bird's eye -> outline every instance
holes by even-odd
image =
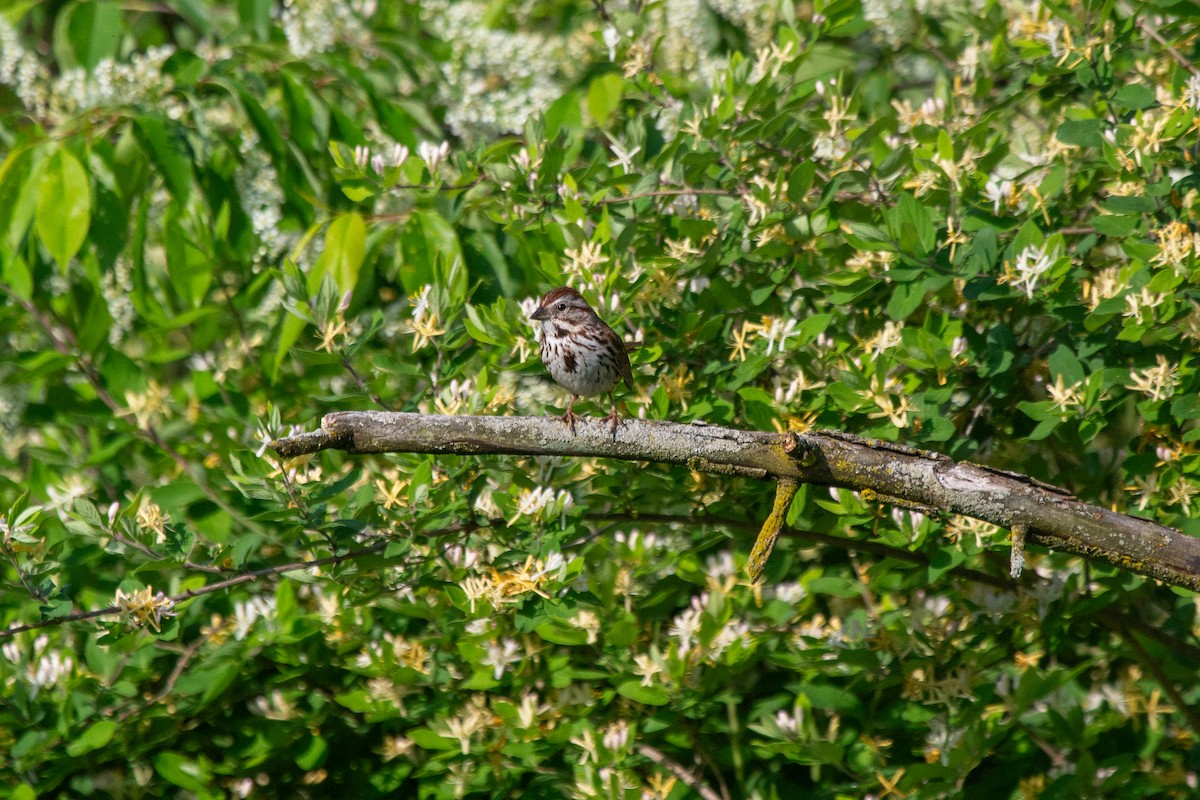
[[[566,303],[559,303],[557,306],[557,310],[561,312],[561,311],[565,311],[566,307]]]

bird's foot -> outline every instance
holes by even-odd
[[[610,428],[613,439],[615,442],[617,430],[619,425],[623,424],[620,420],[615,403],[613,404],[610,413],[607,418],[610,424]]]
[[[568,425],[573,435],[577,435],[576,430],[576,421],[582,418],[574,412],[569,406],[568,408],[562,417],[563,422]]]

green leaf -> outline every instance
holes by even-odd
[[[816,168],[815,162],[806,160],[797,166],[792,172],[788,181],[787,191],[788,199],[795,203],[801,202],[811,187],[815,176]]]
[[[589,85],[587,101],[587,109],[593,121],[601,128],[606,127],[610,118],[620,104],[624,87],[624,80],[620,74],[614,72],[610,72],[595,78]]]
[[[112,720],[100,720],[93,723],[81,734],[70,742],[67,747],[68,755],[75,757],[103,747],[109,743],[118,729],[118,724]]]
[[[747,422],[755,428],[761,430],[773,430],[773,422],[777,417],[773,397],[761,388],[753,386],[746,386],[738,390],[738,394],[743,400],[743,412]]]
[[[1065,385],[1070,386],[1083,381],[1085,377],[1084,367],[1070,348],[1064,344],[1059,344],[1050,355],[1048,359],[1048,366],[1052,377],[1062,375]]]
[[[328,750],[328,743],[323,737],[309,734],[307,745],[298,745],[299,752],[294,756],[295,763],[303,770],[312,770],[324,763]]]
[[[314,105],[307,86],[289,71],[283,71],[280,76],[283,90],[284,106],[288,116],[290,138],[303,149],[308,151],[317,150],[323,137],[327,135],[327,115],[325,115],[324,129],[319,135],[314,118]]]
[[[976,367],[981,377],[995,376],[1006,372],[1011,368],[1015,358],[1016,343],[1011,330],[1006,324],[1001,324],[988,329],[986,336],[987,349],[982,360]]]
[[[575,646],[585,644],[587,640],[587,631],[574,626],[563,620],[552,619],[537,625],[534,630],[541,639],[558,645]]]
[[[366,249],[366,224],[358,213],[351,212],[335,218],[327,228],[324,249],[315,267],[308,275],[308,292],[314,295],[319,288],[321,277],[327,273],[332,275],[340,292],[345,293],[353,290],[357,284]]]
[[[834,315],[825,313],[826,314],[811,314],[806,316],[796,328],[796,338],[801,345],[807,344],[815,340],[818,336],[826,331],[834,320]]]
[[[185,306],[198,309],[206,296],[212,280],[214,260],[200,248],[197,238],[188,228],[188,224],[181,216],[181,209],[176,202],[168,206],[163,218],[165,246],[168,273],[172,287]]]
[[[439,735],[427,727],[422,727],[408,731],[407,736],[419,747],[429,750],[457,750],[460,746],[457,740]]]
[[[886,310],[889,317],[893,320],[904,320],[913,314],[924,302],[926,295],[926,289],[923,283],[902,283],[894,285],[892,295],[888,302]]]
[[[500,340],[493,333],[494,327],[483,319],[478,308],[468,303],[465,307],[466,318],[464,324],[469,336],[476,341],[494,345],[500,344]]]
[[[1132,196],[1116,196],[1108,198],[1101,203],[1102,208],[1109,212],[1116,214],[1154,212],[1158,206],[1152,197],[1134,195]]]
[[[59,148],[44,166],[39,185],[35,223],[41,241],[57,262],[61,270],[65,272],[70,261],[79,251],[85,241],[91,220],[91,187],[87,174],[78,160],[67,150]]]
[[[927,578],[930,583],[937,581],[946,572],[961,564],[965,559],[965,554],[958,547],[943,547],[935,551],[931,557],[927,570]]]
[[[115,57],[122,38],[120,5],[112,2],[78,2],[70,5],[55,18],[54,39],[54,50],[60,66],[64,68],[75,67],[90,71],[103,59]]]
[[[552,141],[558,138],[560,133],[565,129],[569,131],[576,131],[582,126],[581,99],[577,92],[568,92],[550,104],[545,113],[545,137]]]
[[[1103,121],[1095,119],[1087,119],[1085,120],[1069,120],[1062,123],[1056,131],[1056,137],[1062,144],[1084,147],[1100,147],[1103,143],[1102,133],[1103,127]]]
[[[175,127],[169,128],[165,119],[155,116],[144,115],[135,118],[136,128],[149,160],[155,164],[163,176],[172,195],[183,207],[187,207],[192,181],[192,154],[179,129]]]
[[[16,147],[8,154],[0,166],[0,265],[7,266],[19,259],[18,249],[34,219],[38,195],[41,159],[38,149],[31,147]]]
[[[901,251],[915,256],[922,256],[931,252],[936,243],[936,231],[930,213],[909,192],[900,193],[897,203],[887,214],[888,226],[891,236],[898,244]]]
[[[807,586],[808,591],[815,594],[829,595],[840,598],[849,598],[862,596],[862,588],[856,581],[840,576],[822,576],[809,582]]]
[[[1041,248],[1045,242],[1045,235],[1037,224],[1032,220],[1027,220],[1020,228],[1011,246],[1011,251],[1013,255],[1018,254],[1028,247],[1036,247]]]
[[[648,687],[641,685],[640,681],[630,680],[620,684],[617,689],[617,693],[631,701],[645,705],[658,706],[666,705],[671,697],[665,689],[658,687]]]
[[[163,779],[185,790],[199,792],[207,789],[212,777],[211,771],[201,763],[182,754],[170,751],[162,751],[154,759],[154,768]]]
[[[1036,426],[1032,432],[1025,437],[1026,440],[1031,442],[1040,441],[1046,438],[1057,428],[1061,425],[1062,421],[1060,417],[1052,417],[1043,420]]]
[[[1109,214],[1096,214],[1089,219],[1089,224],[1100,234],[1116,238],[1123,238],[1129,236],[1136,228],[1140,220],[1135,216],[1129,216]]]
[[[440,214],[429,210],[418,210],[412,216],[405,227],[401,241],[403,260],[400,266],[400,277],[406,292],[412,295],[428,284],[433,285],[438,283],[439,264],[453,264],[455,260],[462,258],[461,247],[454,229]]]
[[[943,128],[938,131],[937,140],[937,150],[939,158],[946,162],[953,163],[955,160],[954,147],[947,130]]]
[[[1157,105],[1154,89],[1141,84],[1127,84],[1118,91],[1113,98],[1114,104],[1128,111],[1140,111]]]
[[[820,41],[811,46],[793,76],[795,82],[801,82],[813,80],[838,73],[860,60],[859,55],[851,48]]]

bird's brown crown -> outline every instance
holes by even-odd
[[[556,302],[563,300],[573,300],[577,299],[582,301],[583,299],[579,292],[569,287],[559,287],[549,291],[541,300],[539,305],[545,307],[549,307]]]

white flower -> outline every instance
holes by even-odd
[[[992,177],[987,182],[984,189],[985,197],[993,202],[993,213],[998,216],[1002,204],[1006,205],[1011,202],[1013,195],[1013,184],[1011,180],[1002,180]]]
[[[690,607],[676,616],[668,631],[668,635],[677,638],[679,642],[678,652],[681,658],[690,651],[694,643],[694,638],[700,627],[700,610],[694,607]]]
[[[1200,74],[1192,74],[1184,88],[1181,99],[1185,105],[1189,106],[1195,111],[1200,111]]]
[[[619,42],[621,38],[620,34],[616,27],[610,24],[604,30],[602,35],[604,43],[607,48],[609,61],[615,61],[616,55],[616,46]]]
[[[1020,289],[1031,299],[1035,288],[1042,277],[1053,265],[1053,259],[1041,248],[1030,245],[1024,248],[1016,257],[1013,267],[1016,277],[1012,282],[1014,286]]]
[[[235,639],[241,640],[245,638],[253,624],[260,618],[267,620],[274,619],[276,603],[274,596],[259,596],[253,597],[247,601],[240,601],[235,603],[235,627],[234,631]]]
[[[800,583],[792,581],[777,584],[770,590],[770,594],[780,601],[790,604],[794,604],[801,600],[806,595],[806,591]]]
[[[1171,364],[1164,355],[1160,354],[1156,356],[1157,365],[1143,370],[1131,370],[1130,375],[1131,383],[1126,386],[1131,389],[1139,392],[1154,401],[1170,398],[1174,393],[1179,381],[1176,371],[1176,367]]]
[[[360,169],[366,167],[370,160],[371,156],[369,148],[364,145],[359,145],[354,148],[353,154],[355,163]]]
[[[796,737],[798,732],[800,723],[803,718],[801,713],[791,714],[784,710],[779,710],[776,715],[775,720],[776,725],[784,735],[790,738]]]
[[[487,666],[492,666],[494,679],[499,680],[505,672],[508,665],[520,660],[520,647],[518,643],[511,639],[506,638],[498,642],[493,642],[488,645],[488,653],[482,663]]]
[[[604,747],[611,752],[624,748],[628,741],[629,737],[629,730],[628,723],[624,720],[619,720],[604,729],[602,740]]]
[[[653,655],[639,653],[634,656],[636,667],[634,672],[642,678],[641,685],[645,687],[653,686],[654,678],[664,672],[663,665],[660,660]]]
[[[796,319],[791,317],[785,319],[778,317],[770,317],[764,329],[760,334],[761,338],[766,339],[768,343],[766,355],[770,355],[774,352],[784,353],[787,340],[798,333],[797,329],[798,323]]]
[[[449,155],[449,142],[443,141],[439,146],[429,142],[422,142],[418,148],[418,154],[426,164],[431,176],[435,174],[440,164]]]
[[[58,651],[51,651],[40,657],[35,665],[31,665],[28,676],[29,682],[33,685],[35,694],[42,687],[57,684],[72,673],[74,665],[71,655],[64,656]]]
[[[640,145],[631,149],[627,149],[620,143],[615,140],[611,142],[610,147],[614,156],[613,160],[608,162],[608,167],[615,167],[619,166],[627,173],[633,170],[632,160],[641,150]]]

